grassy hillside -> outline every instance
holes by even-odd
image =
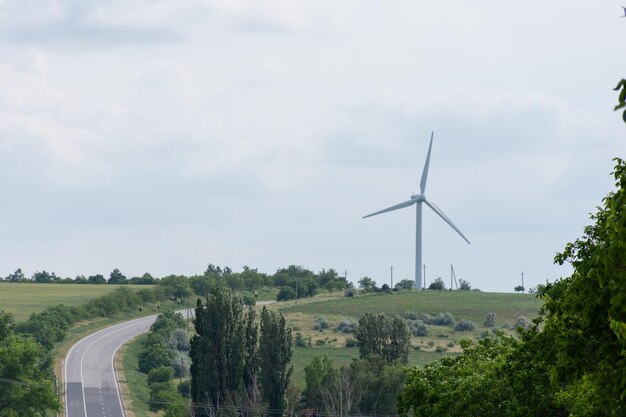
[[[432,314],[449,312],[459,319],[468,319],[481,324],[488,312],[496,312],[499,321],[509,322],[513,323],[518,316],[522,315],[532,318],[536,316],[542,302],[533,295],[529,294],[494,293],[467,291],[409,291],[397,293],[376,295],[372,294],[360,296],[354,298],[342,297],[329,300],[286,307],[282,310],[285,314],[300,313],[307,315],[315,315],[351,317],[357,317],[366,312],[376,312],[402,314],[407,311],[422,312]]]
[[[57,284],[48,284],[14,283],[0,282],[0,309],[12,313],[17,321],[22,321],[27,319],[31,313],[39,312],[48,307],[60,304],[71,306],[83,305],[90,300],[106,294],[115,290],[120,286],[114,285]],[[149,286],[130,286],[129,284],[128,288],[137,289],[146,288]]]

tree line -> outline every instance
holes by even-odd
[[[158,279],[148,273],[135,277],[127,278],[117,267],[110,273],[108,279],[100,274],[88,276],[79,275],[74,278],[60,278],[53,272],[37,271],[30,278],[25,276],[20,267],[13,273],[4,277],[0,277],[0,281],[23,283],[93,284],[130,285],[162,285],[176,287],[177,297],[184,298],[194,294],[202,297],[206,296],[214,285],[227,287],[235,291],[240,291],[244,290],[253,291],[266,287],[274,287],[279,288],[278,301],[315,296],[321,291],[341,291],[348,287],[348,282],[333,269],[324,269],[316,273],[300,266],[294,265],[279,269],[273,274],[262,273],[257,269],[244,266],[241,272],[234,272],[230,267],[221,267],[210,264],[202,274],[189,276],[181,275],[169,275]]]

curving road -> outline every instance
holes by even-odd
[[[153,315],[117,324],[94,333],[82,339],[72,346],[64,361],[65,417],[125,417],[114,367],[114,360],[117,350],[131,339],[143,333],[147,332],[157,316]],[[273,301],[256,303],[260,305],[273,303]],[[186,310],[177,311],[185,316]],[[190,308],[190,315],[195,311]]]
[[[120,347],[129,340],[149,330],[150,326],[157,319],[155,315],[120,323],[87,336],[72,346],[66,357],[64,366],[65,404],[65,417],[124,417],[123,407],[114,369],[114,360],[115,354]]]

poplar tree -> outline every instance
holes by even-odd
[[[268,407],[270,416],[280,416],[285,407],[285,396],[293,369],[289,364],[293,353],[291,329],[287,326],[284,316],[280,313],[268,310],[264,307],[261,314],[260,329],[259,357],[260,361],[259,379],[262,396]]]

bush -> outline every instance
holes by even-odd
[[[419,315],[416,312],[412,311],[406,311],[404,314],[404,318],[408,320],[415,320],[419,319]]]
[[[432,347],[436,344],[435,343],[433,340],[429,340],[431,341],[428,341],[427,345],[430,347]]]
[[[171,363],[171,366],[174,371],[175,376],[179,378],[187,376],[189,374],[190,366],[190,358],[188,354],[184,352],[179,351],[175,351],[173,354],[174,357]]]
[[[357,341],[353,338],[349,338],[347,339],[346,340],[345,345],[348,349],[349,348],[357,347]]]
[[[318,339],[317,341],[316,339],[315,345],[318,346],[322,346],[326,345],[326,341],[323,339]]]
[[[241,298],[243,298],[243,301],[244,305],[249,306],[255,306],[256,304],[256,298],[253,296],[249,295],[245,295]]]
[[[484,326],[487,327],[492,328],[490,327],[495,327],[496,317],[496,313],[491,312],[487,314],[485,318]]]
[[[516,321],[514,328],[516,328],[520,327],[526,329],[530,327],[530,321],[527,317],[523,316],[519,316]]]
[[[441,278],[440,277],[436,279],[427,287],[431,290],[440,290],[440,291],[445,289],[445,284]]]
[[[474,330],[476,326],[475,325],[472,321],[463,319],[458,322],[454,328],[455,331],[461,331],[459,332],[468,331],[472,331]]]
[[[337,326],[336,330],[339,331],[343,333],[354,333],[358,328],[358,324],[359,323],[354,320],[345,320],[345,319],[340,321],[339,325]]]
[[[183,397],[188,398],[190,397],[191,381],[188,379],[183,381],[177,385],[177,390]]]
[[[320,331],[330,328],[326,318],[322,316],[320,316],[315,319],[315,322],[312,329]]]
[[[415,336],[421,337],[428,336],[429,334],[429,329],[427,325],[423,322],[420,320],[413,320],[415,321],[410,321],[408,322],[411,333]]]
[[[454,324],[454,317],[451,313],[447,312],[445,313],[440,313],[436,316],[431,318],[431,320],[426,323],[433,325],[443,325],[445,326]]]
[[[147,377],[147,382],[149,386],[155,383],[160,383],[169,382],[173,379],[174,375],[174,370],[170,367],[164,366],[160,366],[149,371]]]
[[[443,346],[437,346],[435,350],[435,351],[439,353],[446,352],[448,350],[447,347]]]
[[[295,338],[294,343],[296,347],[311,347],[312,343],[311,338],[310,336],[303,336],[301,332],[296,332],[295,334]]]
[[[278,292],[276,300],[279,301],[286,301],[290,300],[295,299],[296,295],[295,290],[290,287],[282,287]]]
[[[354,288],[347,288],[344,293],[345,297],[355,297],[357,294],[358,293],[356,289]]]
[[[174,358],[172,353],[166,345],[162,343],[155,343],[145,347],[140,353],[138,360],[139,370],[142,372],[147,373],[153,369],[163,366],[170,366]]]

